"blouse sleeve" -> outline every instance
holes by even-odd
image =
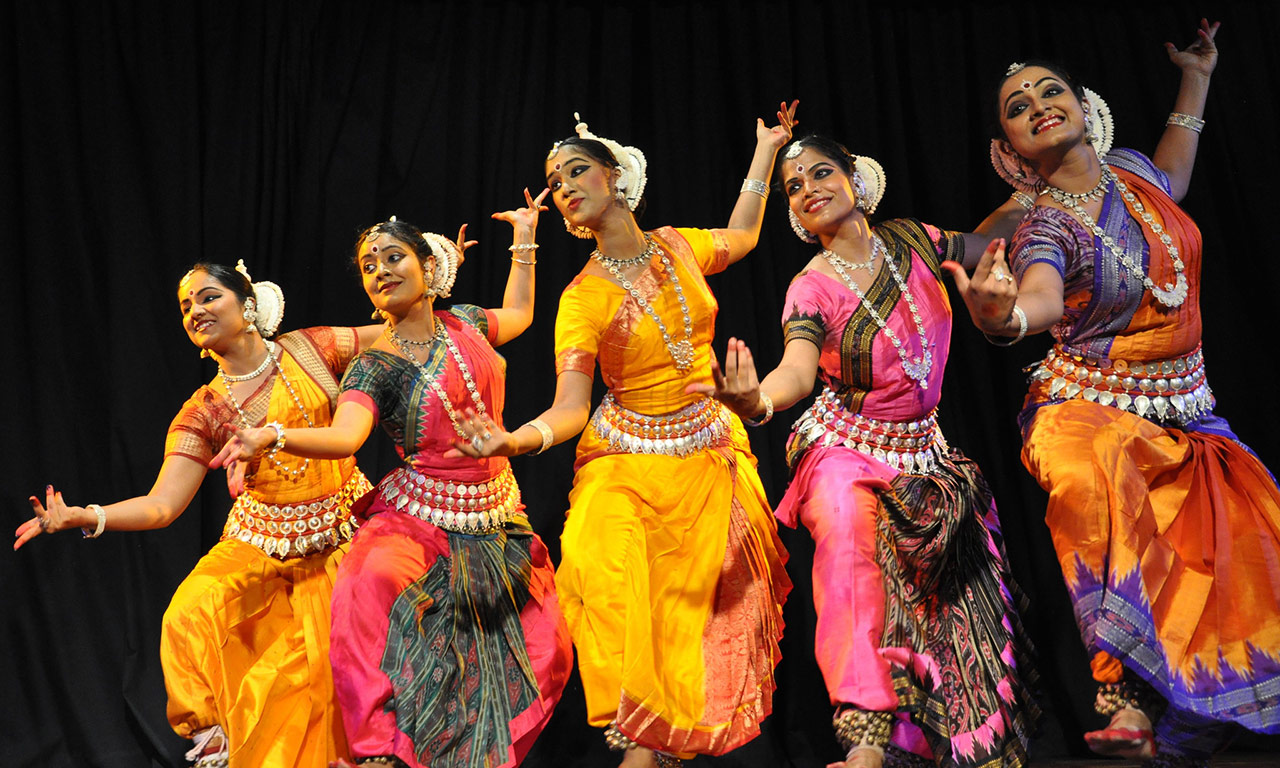
[[[827,323],[824,311],[827,297],[820,291],[817,282],[809,272],[802,272],[791,283],[787,291],[783,309],[782,322],[785,344],[797,339],[808,341],[821,350],[825,342]]]
[[[171,422],[166,436],[165,457],[172,455],[183,456],[207,464],[224,441],[218,440],[217,432],[220,425],[214,424],[209,407],[212,395],[204,386],[189,398]]]
[[[1168,195],[1172,196],[1172,188],[1167,174],[1157,166],[1150,158],[1138,151],[1126,148],[1118,148],[1108,152],[1106,157],[1107,163],[1135,174],[1158,187]]]
[[[355,328],[319,326],[301,329],[294,332],[304,335],[319,352],[335,379],[341,379],[345,371],[358,352],[358,337]]]
[[[373,413],[375,420],[380,420],[394,408],[396,395],[393,377],[388,375],[389,369],[385,362],[379,359],[372,353],[366,351],[355,358],[348,367],[341,383],[342,393],[339,398],[339,403],[350,401],[355,402]]]
[[[555,363],[557,376],[567,371],[577,371],[593,377],[601,332],[597,319],[600,314],[599,307],[594,306],[580,276],[566,288],[561,297],[555,325]]]
[[[705,276],[723,271],[728,265],[729,255],[729,244],[723,230],[717,229],[709,230],[684,228],[674,230],[688,242],[698,267]]]
[[[497,316],[489,310],[472,304],[454,304],[449,312],[477,330],[489,341],[491,345],[495,342],[498,330]]]
[[[1033,264],[1043,262],[1052,265],[1065,280],[1075,269],[1075,265],[1086,246],[1084,239],[1086,234],[1079,226],[1071,227],[1075,220],[1066,212],[1044,206],[1036,206],[1023,220],[1015,232],[1009,250],[1011,266],[1019,280]]]

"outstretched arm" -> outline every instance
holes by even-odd
[[[300,457],[322,459],[340,459],[353,455],[363,444],[372,430],[374,423],[373,414],[366,408],[353,401],[341,401],[338,406],[330,426],[318,428],[296,428],[287,430],[281,435],[272,427],[237,429],[234,435],[210,462],[209,468],[228,466],[237,461],[244,461],[275,446],[279,437],[284,437],[284,445],[278,450]]]
[[[1019,285],[1005,260],[1005,240],[997,239],[992,242],[983,253],[971,277],[967,275],[962,265],[952,261],[943,262],[942,266],[950,273],[975,325],[986,335],[1018,338],[1048,330],[1061,319],[1064,309],[1062,276],[1051,266],[1045,263],[1033,263],[1025,272]],[[1019,313],[1026,319],[1025,331]]]
[[[1216,66],[1218,54],[1215,39],[1220,23],[1211,24],[1203,18],[1197,31],[1197,40],[1181,51],[1171,43],[1165,42],[1170,61],[1182,71],[1180,86],[1172,112],[1192,119],[1172,118],[1193,125],[1203,117],[1211,76]],[[1199,141],[1199,131],[1183,124],[1171,123],[1166,128],[1153,156],[1154,163],[1168,175],[1174,201],[1181,201],[1188,191]]]
[[[729,252],[727,263],[733,264],[756,247],[763,220],[766,196],[749,190],[745,185],[737,199],[726,229],[722,230],[728,242]],[[748,183],[759,182],[766,193],[778,150],[791,139],[793,127],[798,123],[794,118],[799,101],[793,101],[789,108],[784,101],[777,115],[779,124],[771,128],[767,127],[762,119],[757,119],[757,145],[746,178]]]
[[[719,399],[743,419],[758,422],[775,412],[787,409],[812,392],[818,368],[820,350],[810,342],[798,339],[787,343],[782,360],[762,381],[758,381],[752,354],[744,341],[730,337],[727,347],[723,369],[713,356],[712,363],[713,384],[692,384],[685,390],[690,393],[697,392]]]
[[[195,460],[181,455],[169,455],[165,460],[151,490],[145,495],[102,506],[105,517],[104,530],[145,530],[166,527],[183,512],[197,491],[206,473],[206,466]],[[35,516],[18,527],[15,532],[15,550],[40,534],[82,527],[92,531],[97,530],[98,518],[96,511],[83,507],[65,505],[61,493],[47,485],[44,504],[35,496],[28,498]]]
[[[468,441],[460,441],[444,456],[455,457],[464,455],[476,458],[498,455],[511,456],[540,451],[544,443],[544,433],[532,424],[539,421],[551,432],[547,447],[569,440],[586,426],[590,413],[592,377],[578,371],[565,371],[558,375],[555,397],[552,406],[533,420],[510,432],[503,431],[489,416],[481,417],[471,409],[466,410],[461,426],[468,437]]]
[[[550,189],[544,189],[535,200],[526,187],[524,191],[526,207],[492,214],[492,218],[510,223],[513,227],[513,242],[511,248],[511,266],[501,308],[492,310],[498,321],[498,331],[494,345],[501,345],[517,337],[527,329],[532,322],[534,309],[534,265],[536,261],[536,230],[539,213],[548,209],[542,203]]]

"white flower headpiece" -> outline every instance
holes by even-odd
[[[586,123],[581,120],[579,113],[575,112],[574,117],[577,122],[575,132],[578,137],[598,141],[606,147],[619,165],[621,172],[615,186],[625,199],[628,209],[634,212],[642,199],[647,180],[647,163],[644,153],[636,147],[622,145],[617,141],[596,135],[590,132]]]
[[[253,309],[256,315],[252,322],[264,337],[270,337],[276,332],[283,318],[285,302],[282,290],[278,285],[270,281],[253,282],[241,258],[234,269],[244,276],[251,286],[255,305]]]
[[[455,242],[440,234],[424,231],[422,236],[436,257],[436,266],[431,291],[434,295],[443,298],[449,298],[455,281],[461,254]]]

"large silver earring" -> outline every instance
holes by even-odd
[[[808,243],[814,243],[818,242],[818,238],[802,226],[794,210],[788,207],[788,215],[791,226],[796,235],[802,240]]]
[[[588,228],[575,226],[570,223],[567,218],[563,220],[566,231],[573,236],[580,239],[589,239],[593,237],[592,233]]]
[[[371,319],[378,321],[378,320],[385,321],[386,319],[386,313],[382,310],[376,307],[372,312]]]
[[[244,321],[248,324],[244,331],[247,333],[256,333],[258,330],[255,324],[257,317],[256,306],[252,299],[245,302],[245,308],[242,314]]]

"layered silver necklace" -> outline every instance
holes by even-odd
[[[1069,209],[1085,224],[1131,275],[1137,276],[1160,304],[1172,308],[1180,307],[1188,295],[1188,284],[1179,250],[1163,227],[1129,190],[1122,180],[1103,162],[1101,166],[1101,177],[1097,186],[1088,193],[1078,194],[1068,193],[1055,187],[1049,187],[1047,191],[1055,200]],[[1114,183],[1126,206],[1131,208],[1164,245],[1170,256],[1175,273],[1175,282],[1158,287],[1143,269],[1141,264],[1117,245],[1114,241],[1082,206],[1080,202],[1101,198],[1108,182]]]
[[[852,263],[829,250],[824,249],[820,254],[832,267],[894,346],[900,359],[904,373],[922,388],[926,389],[932,366],[932,351],[918,307],[902,276],[879,235],[873,232],[870,258],[864,263]],[[906,302],[914,323],[922,352],[920,356],[912,357],[907,353],[902,342],[888,325],[887,321],[871,303],[867,301],[865,293],[850,276],[848,269],[866,268],[874,262],[877,252],[884,257],[884,263]]]
[[[692,340],[693,334],[690,311],[673,264],[665,251],[659,248],[653,238],[645,233],[646,248],[640,255],[627,259],[615,259],[604,255],[597,249],[592,252],[591,257],[602,265],[657,324],[669,353],[679,371],[686,372],[692,369],[695,357],[695,352]],[[673,286],[682,315],[684,330],[684,338],[674,342],[663,320],[648,302],[622,273],[623,268],[649,263],[654,254],[658,255]]]
[[[433,339],[422,341],[414,341],[405,339],[396,332],[395,328],[388,324],[386,333],[388,338],[403,356],[415,364],[427,380],[431,389],[443,406],[456,434],[465,441],[471,438],[462,428],[458,414],[438,378],[429,371],[425,362],[420,362],[409,351],[410,347],[423,347],[439,342],[444,344],[460,371],[476,413],[483,419],[487,417],[487,409],[471,373],[454,341],[449,335],[443,322],[436,318]]]
[[[276,344],[266,339],[267,356],[255,372],[239,376],[227,375],[219,365],[219,375],[223,381],[227,396],[238,414],[241,425],[246,428],[250,426],[245,413],[231,390],[231,384],[246,381],[260,375],[269,365],[274,364],[280,379],[284,384],[295,406],[302,415],[308,428],[315,428],[313,421],[301,402],[291,383],[285,374],[275,354]],[[275,450],[267,454],[269,459],[278,470],[295,478],[305,473],[309,466],[310,458],[305,458],[299,467],[289,468],[277,458]]]

